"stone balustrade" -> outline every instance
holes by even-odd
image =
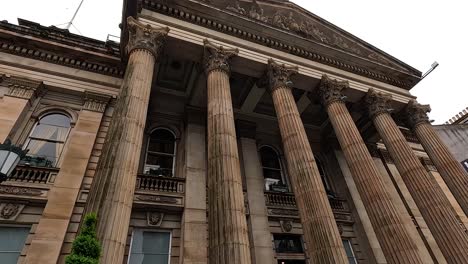
[[[44,167],[36,167],[30,166],[18,165],[14,170],[11,175],[8,179],[9,182],[22,182],[33,183],[52,184],[55,179],[55,176],[58,174],[59,170],[58,168]]]
[[[168,193],[179,193],[181,194],[185,192],[185,179],[183,178],[170,177],[158,176],[154,176],[139,174],[137,178],[136,190],[145,191],[170,192]]]
[[[296,202],[294,194],[290,193],[264,192],[265,200],[267,206],[282,207],[289,207],[296,208]],[[333,197],[329,197],[330,206],[334,212],[347,212],[348,210],[347,205],[345,200]]]

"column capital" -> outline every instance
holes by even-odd
[[[111,98],[111,96],[87,91],[88,92],[85,92],[84,104],[82,108],[83,110],[87,110],[97,112],[103,113],[105,111],[106,107],[109,102]]]
[[[212,43],[206,39],[204,41],[204,62],[205,70],[206,74],[210,73],[211,71],[216,70],[222,71],[230,75],[230,67],[229,60],[233,57],[238,55],[238,49],[226,49],[222,46],[217,46]]]
[[[367,105],[368,113],[371,118],[372,119],[379,115],[383,113],[390,113],[392,110],[389,105],[392,99],[392,95],[379,92],[378,92],[371,88],[368,92],[365,98],[365,102]]]
[[[126,51],[129,56],[132,52],[132,51],[140,49],[150,52],[156,59],[159,54],[164,43],[166,37],[169,31],[169,27],[160,27],[156,28],[151,26],[148,24],[145,25],[131,16],[127,18],[127,25],[129,33],[129,38],[128,43],[126,47]]]
[[[432,110],[431,109],[429,105],[423,105],[419,104],[416,100],[412,99],[414,100],[410,100],[405,110],[407,124],[411,127],[414,128],[418,125],[424,123],[429,123],[429,119],[427,113],[428,113]]]
[[[349,81],[341,81],[334,79],[329,78],[327,75],[323,75],[319,87],[319,91],[318,91],[320,99],[322,105],[326,107],[331,104],[338,101],[343,103],[347,97],[343,95],[342,91],[349,88]]]
[[[6,85],[9,89],[6,95],[13,97],[29,100],[38,94],[44,87],[44,85],[42,81],[31,80],[19,77],[15,77],[11,76],[12,77],[4,77]]]
[[[270,58],[268,62],[266,74],[259,80],[259,86],[266,87],[271,92],[275,90],[280,87],[292,88],[293,83],[290,78],[294,75],[298,73],[298,66],[288,66],[284,64],[280,64],[276,62]]]

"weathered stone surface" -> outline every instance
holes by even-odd
[[[289,77],[296,71],[294,67],[287,67],[276,63],[270,59],[267,74],[269,87],[273,100],[278,120],[290,177],[303,228],[305,241],[307,244],[307,255],[312,263],[348,263],[337,226],[322,182],[320,176],[310,145],[291,90],[291,81]]]
[[[370,102],[369,109],[375,109],[375,103],[380,110],[371,116],[374,124],[398,170],[433,235],[448,263],[468,263],[468,237],[461,226],[453,208],[451,206],[449,201],[433,177],[428,173],[416,156],[393,119],[389,113],[387,104],[389,96],[370,90],[367,96],[367,102]]]
[[[208,116],[207,120],[208,162],[209,236],[209,257],[210,263],[223,264],[251,263],[248,233],[246,219],[238,150],[233,113],[232,101],[230,92],[228,59],[235,54],[235,50],[227,56],[224,49],[206,45],[210,53],[205,53],[206,58],[207,86]]]
[[[322,103],[325,107],[347,162],[349,168],[353,176],[355,183],[383,250],[387,260],[390,263],[423,263],[419,255],[416,245],[408,233],[401,217],[397,211],[389,194],[382,178],[356,126],[343,101],[344,97],[341,91],[348,87],[348,83],[329,79],[326,75],[322,79],[319,90]]]
[[[97,212],[99,221],[98,226],[98,235],[102,243],[103,252],[100,263],[107,264],[122,263],[124,255],[134,194],[139,160],[148,107],[155,61],[164,38],[167,34],[167,29],[161,30],[142,25],[138,22],[129,18],[130,28],[130,39],[127,49],[129,53],[129,60],[119,97],[115,107],[112,121],[96,173],[88,199],[87,212]]]
[[[421,105],[414,101],[410,101],[406,109],[407,119],[409,124],[443,179],[458,202],[466,214],[468,214],[468,175],[460,163],[455,158],[443,141],[441,139],[430,123],[426,113],[431,111],[429,105]]]

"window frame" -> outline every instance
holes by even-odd
[[[327,172],[326,174],[322,161],[319,158],[315,157],[315,162],[317,166],[317,168],[319,172],[320,177],[323,179],[323,183],[326,191],[332,193],[333,193],[333,191],[331,187],[331,185],[327,176]]]
[[[266,180],[265,176],[263,172],[264,169],[275,170],[279,170],[281,179],[281,183],[289,188],[289,185],[287,181],[285,176],[284,169],[282,162],[281,156],[279,151],[274,147],[270,145],[262,145],[258,148],[258,152],[260,159],[260,163],[262,170],[262,174],[264,182]],[[261,152],[262,148],[268,148],[275,152],[278,162],[280,168],[279,169],[275,168],[267,167],[263,165]],[[264,186],[265,188],[266,191],[266,186]]]
[[[468,172],[468,159],[466,159],[461,162],[461,163],[464,169]]]
[[[60,167],[62,160],[62,154],[63,154],[67,144],[69,136],[73,127],[74,122],[72,121],[74,120],[72,116],[68,113],[64,111],[54,110],[56,111],[50,111],[43,113],[38,117],[35,119],[34,124],[29,132],[25,142],[23,145],[23,150],[26,150],[31,140],[37,140],[44,141],[50,143],[56,143],[63,144],[63,147],[61,152],[58,156],[56,161],[53,167],[57,168],[61,168]],[[40,120],[50,115],[62,115],[67,117],[70,121],[70,125],[66,134],[65,139],[63,142],[58,140],[40,139],[42,138],[31,137],[34,132],[34,131],[39,124]],[[27,152],[26,157],[28,154]]]
[[[172,176],[170,177],[176,177],[176,165],[177,149],[178,145],[177,138],[178,140],[176,133],[170,129],[165,127],[157,127],[153,129],[152,129],[148,136],[148,139],[146,145],[145,153],[145,157],[143,167],[143,173],[145,172],[146,168],[147,165],[151,165],[152,164],[147,164],[148,154],[149,153],[173,158],[172,165]],[[173,154],[163,153],[164,152],[149,151],[149,147],[151,139],[151,135],[158,130],[165,130],[171,133],[174,137],[174,149]]]
[[[345,241],[347,241],[347,245],[348,245],[350,250],[352,254],[352,256],[348,256],[347,254],[348,262],[351,264],[358,264],[356,256],[354,252],[354,250],[352,246],[351,239],[349,238],[342,238],[343,247],[345,247]],[[345,254],[346,252],[346,247],[345,249]],[[350,261],[352,260],[353,262]]]
[[[18,260],[21,256],[21,253],[26,245],[27,240],[31,233],[31,228],[33,227],[29,225],[25,225],[7,224],[2,224],[1,226],[0,224],[0,228],[19,228],[28,229],[28,231],[26,235],[25,241],[24,241],[23,245],[20,250],[19,253]]]
[[[143,232],[160,233],[169,233],[169,237],[168,256],[168,260],[167,264],[171,264],[172,251],[172,247],[173,231],[171,230],[158,229],[140,228],[133,228],[129,247],[129,250],[126,263],[129,264],[132,253],[132,248],[135,236],[135,231],[141,231],[141,235],[143,236]]]

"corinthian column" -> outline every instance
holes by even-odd
[[[433,128],[429,121],[427,114],[431,110],[429,105],[422,105],[411,99],[406,109],[407,121],[410,126],[439,172],[441,176],[460,205],[467,216],[468,214],[468,175],[459,162],[455,158]]]
[[[329,79],[325,74],[322,79],[319,90],[320,98],[323,105],[325,107],[348,165],[352,174],[358,190],[382,248],[386,258],[389,263],[422,263],[416,245],[412,240],[406,229],[404,224],[393,203],[382,178],[345,104],[342,90],[349,87],[348,82],[341,82]]]
[[[297,67],[288,67],[276,63],[270,59],[268,65],[267,76],[268,87],[272,96],[276,112],[289,173],[304,232],[304,236],[307,246],[307,254],[310,259],[310,263],[348,263],[337,226],[311,149],[309,142],[292,93],[292,83],[290,79],[291,75],[297,73]]]
[[[378,93],[371,89],[366,98],[368,105],[369,114],[388,151],[401,175],[404,182],[412,196],[435,239],[448,263],[468,263],[468,236],[461,227],[454,210],[449,201],[433,177],[428,173],[414,153],[396,124],[390,115],[388,104],[391,100],[391,96]]]
[[[209,242],[209,259],[211,264],[251,264],[248,233],[246,219],[238,150],[236,136],[229,82],[230,68],[228,60],[238,53],[237,49],[225,49],[213,45],[205,40],[205,67],[207,78],[207,105],[208,117],[207,121],[208,143],[208,164]]]
[[[154,28],[148,25],[144,25],[130,17],[126,20],[129,31],[129,40],[126,48],[129,58],[124,79],[114,111],[112,120],[95,176],[88,200],[87,212],[98,212],[98,235],[103,247],[100,263],[111,264],[122,263],[124,256],[137,173],[148,106],[155,61],[159,54],[165,37],[168,32],[169,28]]]

